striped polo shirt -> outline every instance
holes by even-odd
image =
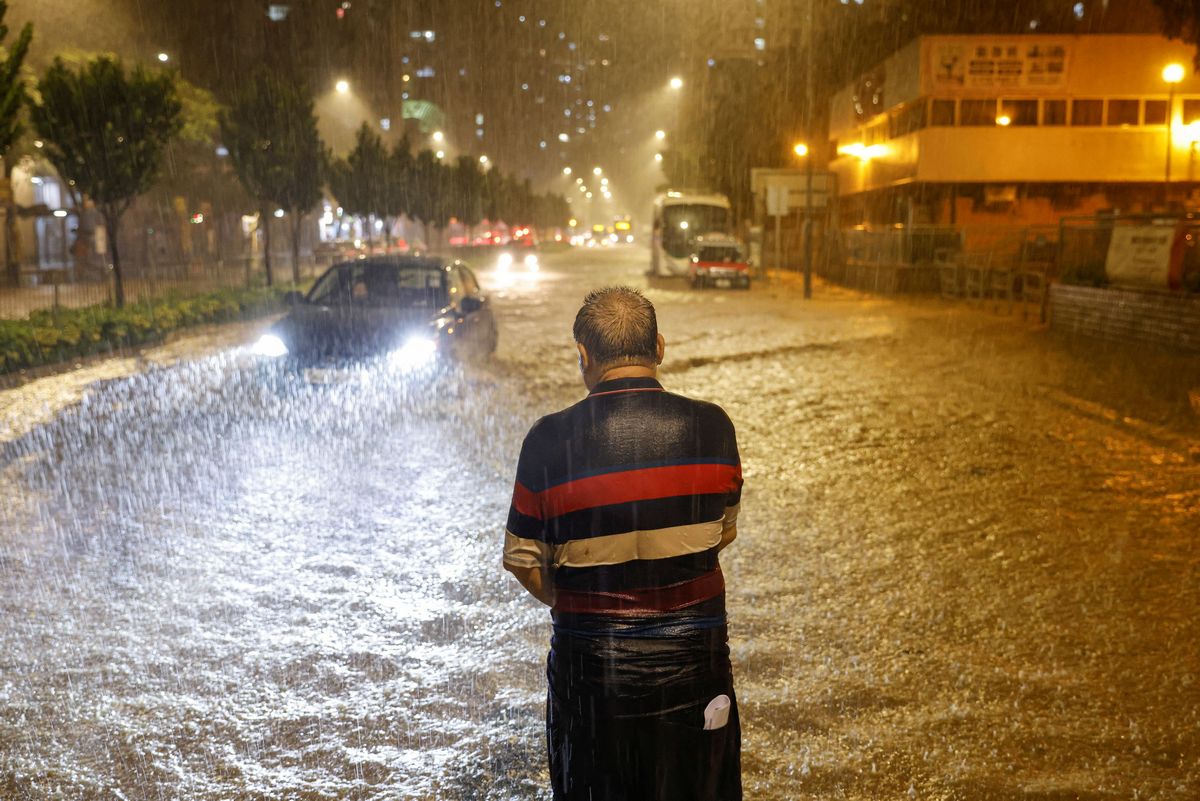
[[[733,423],[719,406],[666,392],[655,378],[630,378],[601,382],[584,400],[533,425],[522,446],[505,538],[504,560],[509,566],[549,568],[556,592],[555,623],[603,627],[603,620],[668,622],[700,618],[724,620],[724,584],[716,553],[723,532],[737,523],[742,479]]]

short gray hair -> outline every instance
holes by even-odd
[[[574,340],[584,346],[594,364],[603,367],[624,364],[641,364],[652,367],[657,361],[657,340],[658,332],[655,310],[651,302],[638,290],[622,285],[594,290],[587,295],[576,317],[573,328]]]

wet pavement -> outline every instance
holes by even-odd
[[[502,341],[495,361],[421,378],[366,370],[346,384],[283,397],[262,385],[226,336],[176,344],[169,359],[101,368],[93,378],[63,374],[0,393],[0,697],[0,799],[548,799],[541,730],[548,617],[500,568],[499,552],[517,448],[531,422],[581,396],[569,325],[586,289],[620,281],[645,287],[643,250],[612,250],[547,256],[541,277],[507,284],[481,270],[498,309]],[[1058,339],[1020,321],[935,302],[897,303],[822,286],[811,304],[783,286],[699,293],[666,281],[648,287],[668,343],[664,385],[726,406],[739,431],[746,483],[739,540],[723,555],[743,737],[746,798],[1191,799],[1200,795],[1200,438],[1185,392],[1200,385],[1198,363]]]

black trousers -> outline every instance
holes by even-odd
[[[594,637],[580,638],[555,635],[547,667],[549,687],[546,718],[551,782],[555,801],[740,801],[742,797],[740,774],[740,726],[724,629],[683,638],[648,640]],[[719,729],[704,730],[704,709],[719,694],[729,695],[731,706],[728,723]]]

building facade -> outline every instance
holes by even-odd
[[[1200,78],[1192,73],[1193,48],[1157,35],[1006,35],[930,36],[918,38],[835,95],[830,105],[831,169],[838,177],[840,218],[843,225],[1012,223],[1047,224],[1070,215],[1200,209]]]

